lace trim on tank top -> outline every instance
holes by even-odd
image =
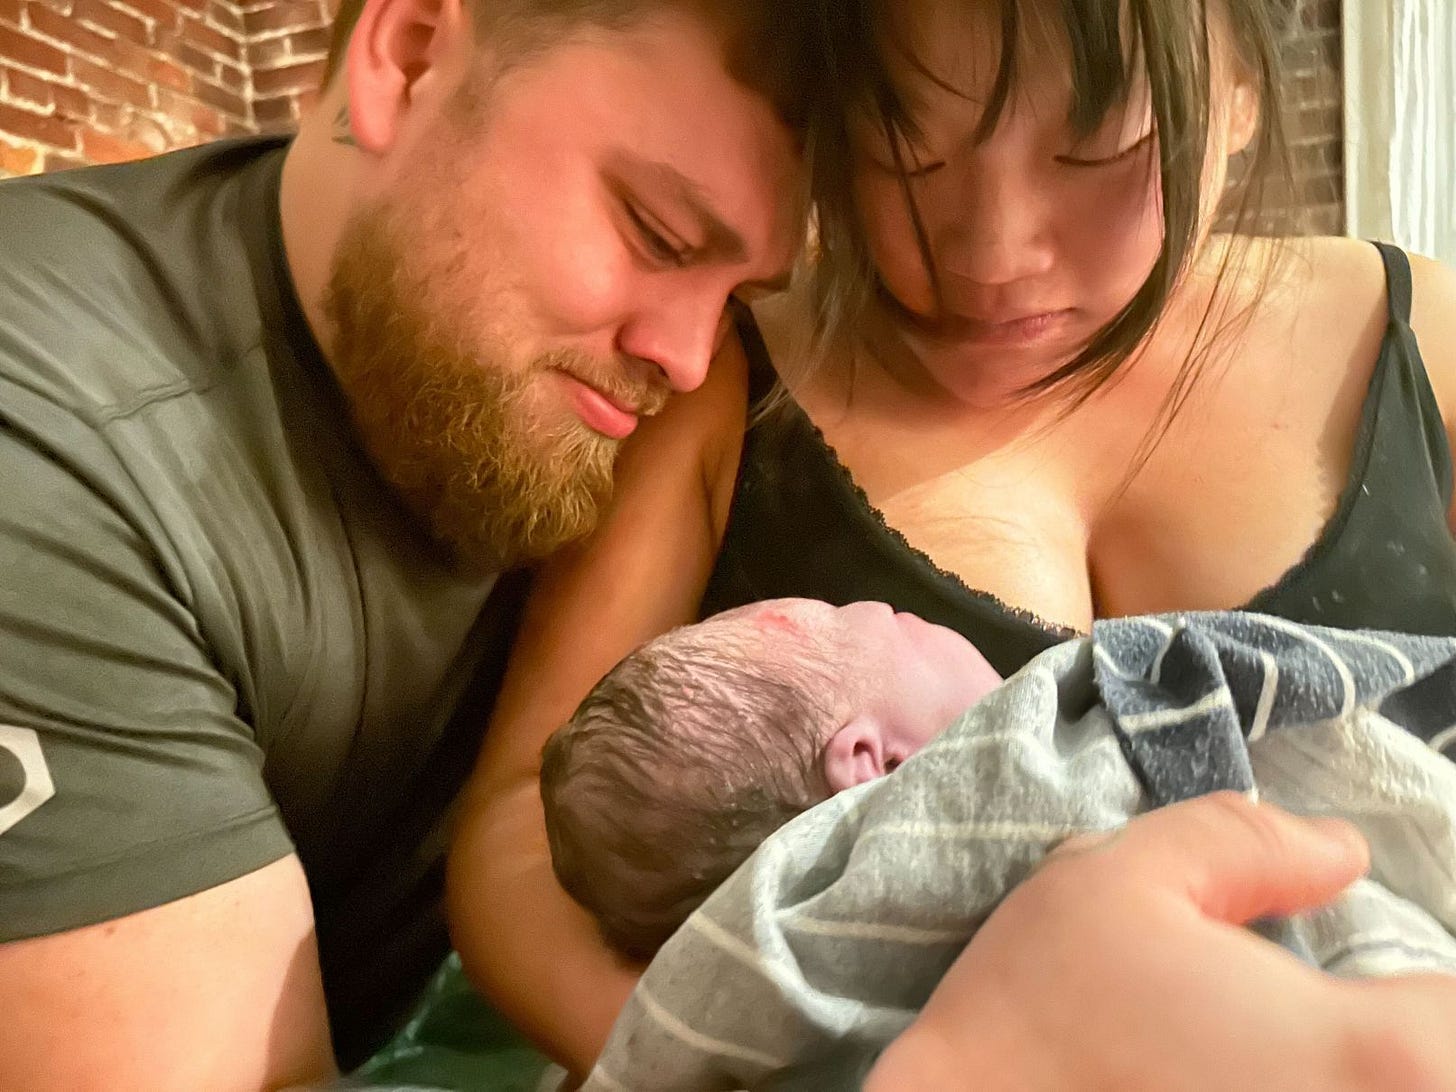
[[[1086,632],[1045,619],[1033,612],[1006,602],[990,592],[972,587],[957,574],[940,566],[931,556],[911,543],[901,531],[890,523],[878,507],[873,504],[819,427],[795,400],[787,403],[806,426],[815,443],[832,466],[841,485],[850,492],[877,525],[890,539],[932,571],[937,577],[965,596],[988,603],[1001,613],[1060,641],[1086,636]]]

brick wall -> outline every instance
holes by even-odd
[[[1300,226],[1321,234],[1341,234],[1345,225],[1343,145],[1343,109],[1341,0],[1303,0],[1297,29],[1287,49],[1285,59],[1291,111],[1291,140],[1297,192],[1294,201],[1302,213]]]
[[[292,127],[318,84],[334,0],[20,0],[0,0],[0,175],[29,173],[87,162],[115,161],[234,133]],[[1344,228],[1340,24],[1341,0],[1302,0],[1297,28],[1286,58],[1293,107],[1293,135],[1298,193],[1284,202],[1297,208],[1310,229],[1337,233]]]
[[[228,0],[0,0],[0,176],[32,173],[86,163],[119,161],[229,135],[290,126],[318,83],[327,42],[331,0],[273,0],[241,4]]]

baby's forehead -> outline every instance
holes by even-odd
[[[857,641],[845,639],[849,636],[832,609],[804,609],[794,600],[783,606],[756,604],[749,608],[725,612],[668,636],[679,654],[690,660],[730,663],[773,677],[785,672],[802,684],[814,681],[829,682],[864,668],[867,657]]]
[[[739,623],[740,626],[767,634],[801,638],[807,636],[809,628],[801,613],[797,614],[787,607],[773,606],[765,606],[754,613],[745,615]]]

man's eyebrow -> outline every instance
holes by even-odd
[[[644,181],[650,181],[659,186],[662,195],[683,205],[698,223],[704,235],[704,241],[697,249],[701,257],[709,257],[728,262],[744,262],[747,258],[747,247],[741,235],[719,217],[701,185],[668,163],[656,161],[637,161],[635,165]]]

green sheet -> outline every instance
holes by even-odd
[[[434,976],[410,1021],[382,1050],[351,1075],[350,1085],[417,1087],[475,1092],[536,1092],[549,1063],[471,988],[461,969],[458,955],[452,953]]]

